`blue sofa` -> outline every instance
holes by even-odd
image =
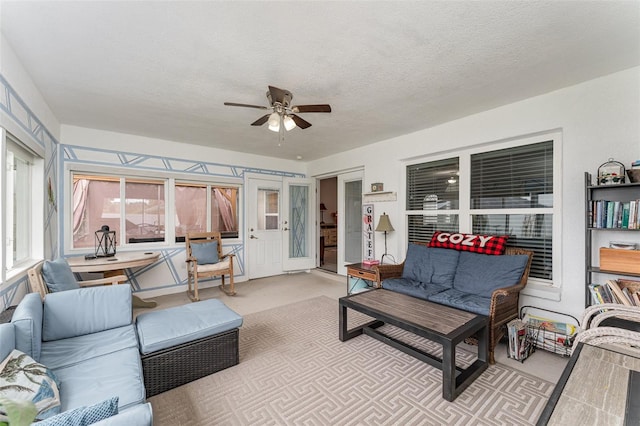
[[[153,425],[151,405],[146,400],[143,373],[138,346],[138,338],[132,318],[131,289],[129,285],[79,289],[49,294],[43,302],[38,293],[28,293],[16,308],[11,323],[0,325],[0,359],[4,359],[16,348],[53,371],[59,382],[60,408],[63,413],[80,407],[94,405],[117,395],[119,413],[95,424],[100,425]]]
[[[531,251],[508,247],[504,255],[490,255],[450,249],[429,247],[425,244],[411,243],[408,248],[405,261],[398,265],[378,265],[383,288],[489,317],[489,361],[495,363],[494,353],[496,344],[504,334],[503,326],[518,316],[519,291],[526,285],[533,255]]]

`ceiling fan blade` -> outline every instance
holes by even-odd
[[[303,105],[293,106],[292,109],[293,112],[298,113],[316,112],[329,113],[331,112],[331,106],[327,104],[318,104],[316,105]]]
[[[273,103],[279,103],[284,104],[288,93],[287,91],[273,86],[268,86],[271,97],[272,104]]]
[[[250,124],[253,126],[260,126],[267,122],[270,116],[270,114],[267,114],[261,117],[257,120],[254,122]]]
[[[229,102],[224,102],[224,105],[228,106],[245,107],[260,109],[267,109],[269,108],[265,106],[261,106],[246,104],[237,103]]]
[[[294,114],[292,114],[291,117],[293,119],[297,126],[301,128],[301,129],[305,129],[311,126],[311,123],[310,123],[298,116]]]

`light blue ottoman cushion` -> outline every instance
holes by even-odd
[[[241,327],[244,319],[218,299],[209,299],[185,305],[167,309],[143,313],[137,316],[136,323],[139,340],[141,354],[147,354],[220,333]]]

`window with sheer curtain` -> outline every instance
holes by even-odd
[[[533,143],[519,144],[515,142],[509,147],[461,150],[457,155],[448,158],[408,165],[406,169],[408,240],[428,242],[436,230],[482,234],[509,235],[508,245],[535,251],[530,277],[549,284],[553,282],[553,258],[554,246],[558,243],[553,239],[554,222],[561,218],[553,212],[556,204],[554,189],[554,140],[543,140]]]
[[[223,238],[238,238],[238,187],[182,181],[171,179],[114,176],[73,173],[73,248],[93,248],[95,243],[95,231],[106,225],[115,232],[118,245],[149,243],[161,243],[184,242],[186,234],[190,232],[202,232],[219,231]],[[173,199],[174,203],[167,203],[166,199]]]

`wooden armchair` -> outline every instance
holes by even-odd
[[[42,267],[45,262],[39,262],[38,264],[28,270],[28,278],[31,291],[40,293],[41,298],[44,299],[46,295],[50,293],[49,289],[44,280],[42,274]],[[80,287],[88,287],[108,284],[115,285],[125,282],[129,279],[124,275],[116,275],[111,277],[99,279],[81,281],[77,281]]]
[[[186,248],[186,257],[188,277],[188,287],[187,291],[188,295],[192,301],[199,301],[198,288],[198,281],[202,278],[212,278],[217,276],[221,276],[221,282],[220,289],[229,296],[235,295],[234,285],[233,262],[233,254],[222,255],[222,244],[220,232],[202,232],[200,233],[188,233],[185,238]],[[214,253],[213,259],[205,259],[201,253],[200,260],[196,254],[203,249],[205,244],[208,250],[218,252],[216,257]],[[225,275],[229,275],[229,287],[225,287]],[[206,257],[209,258],[212,253],[206,253]]]
[[[519,298],[519,293],[525,286],[527,282],[531,266],[533,256],[533,252],[528,250],[511,247],[507,247],[505,251],[504,255],[526,255],[530,258],[519,282],[515,285],[497,289],[492,294],[489,315],[489,363],[495,364],[495,346],[505,334],[506,324],[513,319],[518,318]],[[392,265],[378,265],[381,283],[385,279],[390,278],[401,277],[404,267],[404,263]],[[414,243],[421,244],[427,245],[427,243]]]

